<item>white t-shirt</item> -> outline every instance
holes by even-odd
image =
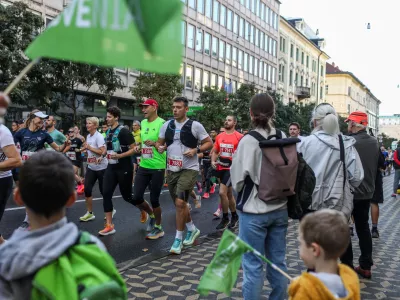
[[[0,124],[0,162],[4,162],[7,158],[3,151],[3,147],[9,146],[10,145],[14,145],[14,140],[12,135],[9,129],[5,126]],[[12,176],[12,172],[10,171],[3,171],[5,172],[0,171],[0,178],[4,178],[7,177]]]
[[[96,154],[89,150],[87,150],[88,156],[87,160],[88,166],[88,168],[94,171],[97,171],[102,170],[107,168],[108,163],[107,158],[104,157],[100,163],[96,165],[95,161],[101,156]],[[86,140],[87,144],[94,148],[98,149],[103,146],[105,146],[105,141],[104,137],[100,133],[96,131],[92,137],[89,133]]]
[[[175,119],[175,124],[176,128],[173,142],[167,149],[167,170],[175,171],[179,171],[181,169],[186,169],[199,170],[199,163],[197,154],[190,158],[183,156],[183,153],[190,149],[182,144],[180,138],[180,133],[183,126],[189,119],[188,119],[182,123],[178,123]],[[192,133],[194,137],[198,139],[199,142],[203,140],[209,136],[202,124],[196,121],[193,121],[192,126]],[[160,131],[159,138],[165,139],[165,134],[168,127],[171,121],[165,122]]]

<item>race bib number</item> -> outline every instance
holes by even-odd
[[[183,157],[181,156],[168,156],[168,170],[174,172],[178,172],[182,170],[183,164]]]
[[[144,144],[143,145],[143,146],[141,150],[141,155],[142,159],[152,159],[153,157],[153,147],[149,147]]]
[[[142,157],[137,157],[137,163],[140,164],[141,158]]]
[[[89,164],[96,164],[97,158],[95,157],[88,157],[87,162]]]
[[[220,156],[223,157],[232,157],[234,152],[234,146],[231,144],[221,144],[220,147],[221,151],[220,152]]]
[[[66,152],[66,156],[72,161],[75,161],[76,159],[76,153],[74,152]]]
[[[36,152],[24,151],[22,153],[22,160],[25,161],[26,161]]]
[[[111,156],[117,154],[112,150],[107,150],[107,155],[108,163],[111,164],[117,164],[118,162],[118,160],[112,159]]]

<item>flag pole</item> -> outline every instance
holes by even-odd
[[[6,89],[3,93],[4,95],[8,96],[12,91],[18,84],[23,78],[32,68],[34,66],[40,61],[40,58],[36,58],[36,59],[30,62],[20,73],[11,83]]]
[[[252,249],[253,254],[255,254],[257,256],[272,267],[274,269],[280,273],[284,276],[290,281],[293,281],[293,278],[269,260],[258,251],[254,249]]]

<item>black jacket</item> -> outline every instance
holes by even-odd
[[[354,191],[354,199],[372,199],[374,193],[375,187],[375,182],[378,166],[378,162],[380,154],[380,151],[377,139],[369,135],[366,130],[362,130],[357,133],[350,135],[356,139],[355,147],[360,157],[363,166],[364,172],[364,178],[362,182]]]

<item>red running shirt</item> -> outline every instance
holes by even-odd
[[[232,134],[228,134],[224,132],[218,135],[216,138],[214,145],[214,151],[219,154],[220,161],[223,162],[227,162],[229,163],[229,167],[227,166],[217,165],[217,170],[229,170],[232,160],[233,154],[236,152],[240,139],[244,136],[235,130]]]

